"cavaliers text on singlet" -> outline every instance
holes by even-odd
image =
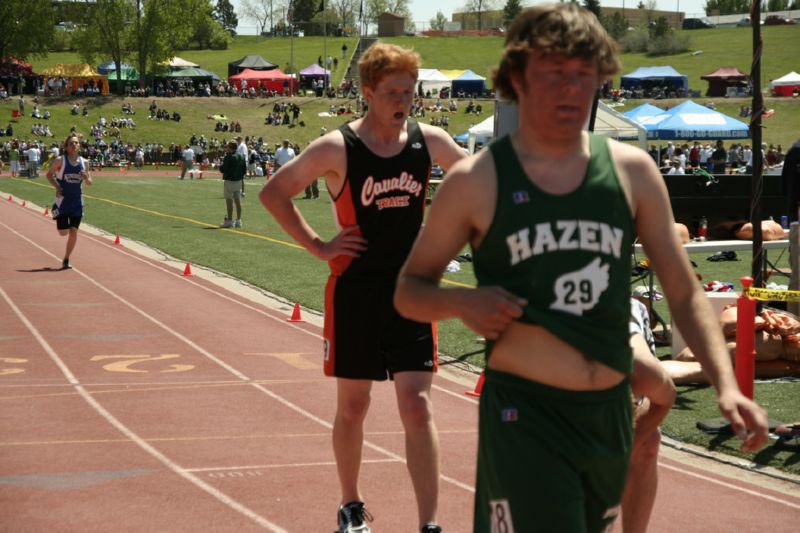
[[[62,197],[56,201],[60,215],[77,216],[83,216],[82,180],[81,173],[86,168],[84,159],[79,156],[77,164],[72,164],[67,155],[63,155],[61,167],[55,178],[62,191]]]
[[[409,119],[407,123],[407,141],[403,149],[396,155],[384,158],[373,153],[347,124],[339,128],[344,138],[346,149],[347,170],[342,190],[334,200],[335,216],[338,227],[358,226],[362,235],[367,241],[366,249],[359,257],[339,256],[328,262],[332,273],[337,276],[373,278],[396,277],[410,250],[422,224],[431,165],[431,161],[423,134],[415,120]]]
[[[479,286],[500,286],[529,301],[519,321],[540,325],[587,356],[625,374],[630,374],[632,365],[628,329],[630,310],[630,251],[634,236],[632,215],[618,178],[605,137],[590,134],[590,159],[581,184],[574,191],[561,195],[547,194],[528,178],[507,135],[490,145],[497,176],[497,199],[493,221],[478,249],[473,251],[474,270]]]

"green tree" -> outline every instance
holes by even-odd
[[[609,17],[603,17],[601,21],[606,30],[615,40],[620,41],[624,38],[628,30],[629,22],[620,11],[616,11]]]
[[[751,5],[751,0],[707,0],[705,7],[705,13],[710,16],[713,12],[718,11],[720,15],[726,15],[744,13],[749,13]]]
[[[595,14],[598,19],[601,19],[602,16],[601,11],[600,0],[583,0],[583,6],[588,10]]]
[[[83,23],[74,33],[73,43],[76,47],[81,58],[85,63],[94,64],[98,59],[103,60],[110,58],[115,64],[118,80],[116,87],[118,95],[124,92],[124,86],[120,81],[121,65],[128,55],[130,38],[129,25],[134,15],[134,6],[131,0],[97,0],[92,8],[85,11]]]
[[[186,18],[196,6],[192,0],[134,0],[134,17],[131,26],[128,46],[136,60],[136,65],[140,74],[140,86],[144,86],[145,80],[145,73],[157,73],[164,68],[160,64],[173,56],[184,45],[189,41],[193,31],[192,25],[187,23]]]
[[[54,13],[49,0],[0,0],[0,60],[7,59],[13,56],[22,59],[47,56],[55,31]]]
[[[778,11],[786,11],[789,7],[789,0],[767,0],[767,11],[771,12]]]
[[[654,39],[667,36],[671,34],[672,30],[666,17],[661,16],[657,18],[653,26],[650,31],[651,37]]]
[[[504,24],[506,28],[510,26],[511,22],[522,12],[522,6],[520,0],[507,0],[507,1],[503,9],[504,14],[503,17]]]
[[[184,40],[176,43],[178,49],[194,48],[199,49],[226,49],[231,38],[221,23],[214,19],[214,8],[209,0],[179,0],[182,5],[184,25],[188,26],[189,32],[184,36]]]
[[[438,10],[435,17],[429,20],[430,28],[433,30],[443,31],[445,28],[445,24],[447,23],[447,19],[441,10]]]
[[[236,28],[238,24],[238,17],[230,0],[217,0],[213,13],[214,20],[220,23],[224,29],[226,31],[232,36],[236,36]]]

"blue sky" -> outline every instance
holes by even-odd
[[[429,20],[435,17],[437,11],[441,10],[449,21],[454,11],[460,11],[465,4],[465,0],[410,0],[411,13],[415,22],[427,24]],[[656,5],[658,9],[667,10],[679,10],[685,12],[687,16],[697,16],[703,14],[706,0],[657,0]],[[238,10],[241,0],[230,0],[236,9],[240,19],[239,32],[243,34],[254,34],[256,30],[254,22],[245,19]],[[634,8],[639,0],[601,0],[601,6]],[[527,6],[542,3],[537,0],[523,0],[522,4]],[[495,4],[501,7],[505,4],[505,0],[495,0]]]

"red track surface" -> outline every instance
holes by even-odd
[[[24,208],[4,194],[0,206],[0,531],[256,531],[329,532],[334,529],[339,490],[329,436],[335,405],[335,383],[321,375],[321,329],[316,325],[288,323],[291,306],[280,308],[248,300],[201,277],[182,277],[182,268],[138,254],[129,247],[112,245],[114,239],[82,230],[73,258],[74,270],[58,271],[64,243],[40,208]],[[689,464],[675,451],[660,460],[661,489],[650,531],[793,531],[800,516],[800,492],[797,485],[770,483],[768,488],[741,478],[741,473],[709,472],[703,464]],[[377,383],[368,419],[362,472],[363,490],[378,533],[416,531],[416,509],[404,461],[403,435],[391,385]],[[477,403],[463,394],[465,386],[442,376],[435,380],[434,400],[443,453],[440,520],[448,532],[471,532]]]

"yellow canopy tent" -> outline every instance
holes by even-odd
[[[464,74],[467,70],[455,69],[439,69],[442,74],[443,74],[452,80],[457,78]]]
[[[89,64],[57,64],[40,72],[40,75],[45,76],[45,85],[50,78],[63,78],[67,80],[67,88],[68,94],[72,94],[80,88],[84,89],[89,86],[99,87],[102,94],[108,94],[108,84],[107,77],[98,73]]]

